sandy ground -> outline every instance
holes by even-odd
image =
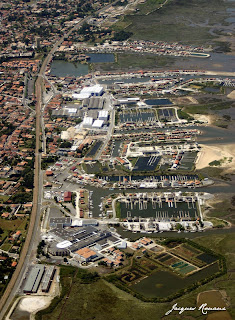
[[[48,306],[53,298],[54,297],[44,296],[32,296],[28,297],[22,298],[18,306],[19,310],[26,311],[30,313],[33,313],[42,309],[43,309]]]
[[[226,96],[231,99],[235,99],[235,90],[234,90],[229,94]]]
[[[192,117],[193,117],[197,120],[205,123],[212,124],[213,120],[213,116],[211,115],[194,114],[193,114]]]
[[[196,163],[196,169],[201,169],[209,166],[209,163],[215,160],[219,160],[224,159],[223,163],[218,167],[226,168],[226,171],[229,172],[235,171],[235,144],[219,145],[220,144],[216,145],[201,145],[202,148],[198,156],[198,159]],[[227,158],[226,160],[223,158]]]
[[[229,306],[228,300],[227,296],[226,291],[215,290],[211,290],[209,291],[205,291],[198,294],[197,299],[197,304],[198,308],[201,304],[206,303],[208,307],[219,307],[224,308],[222,307],[228,308]],[[232,320],[232,318],[230,314],[226,311],[219,311],[217,312],[209,313],[209,314],[206,319],[207,320]]]

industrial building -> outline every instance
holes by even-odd
[[[81,93],[76,93],[72,94],[72,98],[78,100],[83,100],[91,97],[92,96],[100,96],[102,95],[104,91],[103,92],[103,87],[97,84],[97,85],[92,86],[88,87],[84,87],[80,92]]]
[[[79,118],[83,117],[83,112],[79,106],[75,106],[69,107],[66,106],[60,109],[58,109],[52,110],[52,116],[54,117],[58,117]]]
[[[82,100],[86,99],[90,97],[90,94],[88,93],[73,93],[72,96],[73,99],[76,100]]]
[[[93,120],[93,118],[91,117],[84,117],[83,122],[83,127],[86,128],[92,128]]]
[[[93,124],[92,123],[92,128],[97,129],[102,128],[104,123],[104,120],[97,120],[99,119],[95,120]]]
[[[61,218],[57,217],[53,217],[51,218],[50,219],[50,227],[53,228],[57,227],[58,224],[64,226],[62,227],[67,227],[71,226],[72,220],[70,217],[63,217]]]
[[[84,99],[82,104],[83,108],[92,109],[102,109],[104,105],[104,101],[103,97],[97,96],[92,96],[94,97]]]
[[[104,110],[100,110],[102,111],[99,111],[98,119],[101,120],[107,121],[108,119],[108,111]]]
[[[129,98],[130,97],[126,98],[120,98],[118,99],[116,104],[118,105],[119,103],[119,105],[124,104],[135,104],[139,101],[141,101],[139,100],[141,99],[136,97],[137,98],[132,97],[134,98]]]
[[[50,244],[49,250],[50,254],[52,251],[56,253],[56,255],[61,255],[66,254],[67,249],[70,253],[74,253],[79,250],[85,247],[89,247],[97,245],[97,244],[104,248],[112,243],[116,244],[121,241],[115,236],[113,236],[111,232],[107,230],[100,230],[90,225],[83,227],[79,227],[63,228],[62,225],[58,225],[55,229],[50,230],[49,235],[55,239],[54,243]],[[57,246],[55,247],[55,241]]]
[[[84,87],[81,91],[80,94],[89,94],[91,96],[101,96],[103,92],[103,87],[98,84],[93,86],[88,87]]]
[[[64,248],[59,248],[57,247],[57,243],[53,243],[48,246],[48,253],[49,253],[54,256],[59,256],[63,257],[65,256],[69,256],[70,253],[68,249]]]
[[[43,292],[48,292],[50,288],[51,284],[52,281],[56,270],[54,266],[51,266],[47,267],[43,278],[41,284],[42,293]]]
[[[37,292],[43,276],[45,271],[45,266],[43,265],[38,265],[40,264],[36,265],[31,269],[23,290],[24,293],[35,293]]]

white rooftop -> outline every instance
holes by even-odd
[[[76,113],[77,111],[77,109],[75,108],[70,108],[66,107],[66,110],[70,113]]]
[[[103,87],[98,84],[96,84],[96,85],[88,87],[84,87],[81,91],[80,94],[90,94],[95,93],[99,94],[103,91]]]
[[[82,92],[78,94],[76,93],[72,94],[72,98],[78,100],[82,100],[90,97],[91,95],[91,93],[82,93]]]
[[[91,117],[84,117],[83,121],[83,125],[92,125],[93,121],[93,118]]]
[[[82,226],[83,225],[82,220],[76,219],[72,221],[72,226]]]
[[[101,128],[103,126],[104,120],[95,120],[92,126],[94,128]]]
[[[64,241],[63,241],[57,244],[56,247],[58,248],[62,248],[60,249],[66,248],[72,245],[72,243],[70,241],[66,240]]]
[[[99,113],[98,117],[100,118],[103,117],[107,118],[108,116],[108,111],[106,110],[103,110],[99,111]]]

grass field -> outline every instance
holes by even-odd
[[[93,64],[94,71],[95,70],[101,71],[120,70],[131,70],[148,69],[153,68],[164,67],[169,66],[173,64],[176,58],[167,56],[158,56],[150,54],[146,54],[124,53],[118,53],[116,57],[116,62],[112,63],[97,63]]]
[[[4,239],[6,239],[0,247],[0,249],[7,251],[11,248],[12,244],[13,243],[9,243],[6,238],[8,237],[9,232],[14,232],[18,230],[20,230],[23,237],[27,234],[26,233],[25,227],[27,223],[27,219],[26,218],[22,219],[18,219],[12,220],[0,219],[0,226],[3,230],[3,234],[0,235],[0,241]]]
[[[153,0],[139,6],[140,12],[134,15],[129,15],[121,19],[120,22],[116,23],[115,28],[118,29],[125,27],[125,31],[132,32],[133,34],[132,38],[136,39],[166,41],[174,42],[177,41],[187,44],[192,43],[195,45],[200,45],[204,44],[209,45],[214,37],[210,33],[211,28],[215,33],[217,29],[213,29],[214,25],[218,23],[222,23],[222,26],[226,24],[225,19],[227,18],[226,7],[229,7],[229,3],[227,4],[221,0],[210,0],[206,1],[202,0],[193,0],[189,1],[185,0],[170,0],[164,5],[162,9],[154,11],[154,8],[159,7],[159,1],[153,1]],[[152,13],[146,14],[152,11]]]

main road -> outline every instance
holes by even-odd
[[[58,40],[43,61],[39,72],[35,87],[36,101],[36,143],[35,152],[34,175],[33,204],[29,226],[25,242],[15,271],[0,301],[0,319],[3,319],[19,288],[21,282],[31,259],[32,259],[33,250],[37,244],[39,236],[39,229],[41,208],[42,196],[42,183],[43,181],[41,169],[41,154],[39,153],[40,145],[40,124],[43,116],[42,109],[43,97],[42,93],[43,87],[43,81],[46,69],[52,59],[54,54],[57,50],[64,40],[68,36],[90,18],[90,15],[81,20]],[[113,4],[110,4],[97,11],[96,14],[108,9]]]

